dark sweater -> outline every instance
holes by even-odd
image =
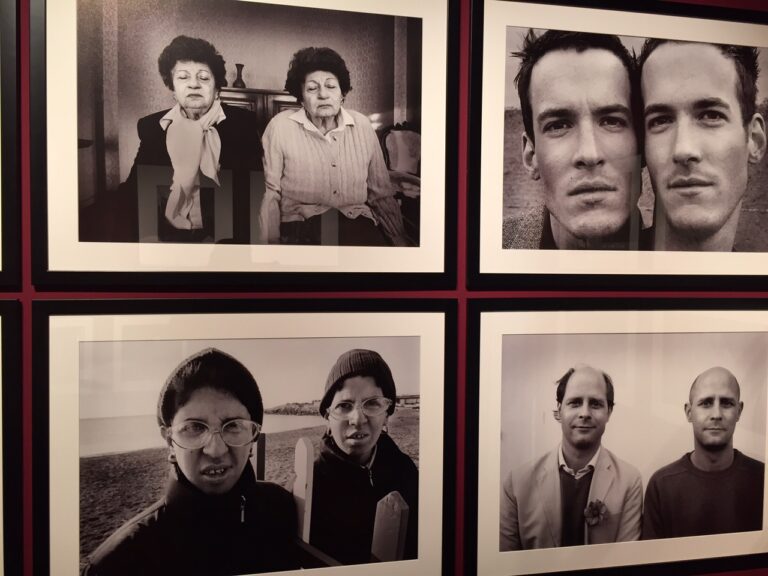
[[[168,576],[174,574],[216,576],[231,576],[299,568],[295,548],[296,534],[296,512],[291,494],[275,484],[256,481],[250,463],[235,487],[227,495],[209,496],[199,491],[174,468],[164,497],[119,528],[92,554],[82,572],[83,576]]]
[[[581,545],[585,543],[585,512],[588,502],[589,493],[593,476],[594,469],[577,479],[561,467],[559,471],[560,481],[562,525],[561,546],[568,546]]]
[[[665,538],[761,530],[762,526],[764,467],[763,463],[748,457],[735,450],[733,464],[724,471],[708,472],[695,468],[690,459],[691,453],[657,471],[651,478],[646,490],[642,539]]]
[[[400,450],[387,434],[382,433],[377,444],[377,454],[370,470],[350,460],[339,450],[331,436],[325,435],[321,452],[314,464],[314,486],[310,543],[343,564],[356,564],[370,562],[374,523],[378,501],[392,491],[398,491],[409,506],[409,512],[404,559],[417,558],[418,520],[418,471],[412,460]]]

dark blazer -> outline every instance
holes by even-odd
[[[149,185],[147,190],[139,191],[140,173],[142,167],[166,167],[172,175],[172,167],[166,144],[166,133],[160,125],[160,120],[169,110],[164,110],[142,118],[138,122],[137,126],[140,143],[134,163],[127,179],[120,186],[117,193],[108,194],[101,211],[103,228],[101,241],[134,242],[139,241],[138,214],[138,201],[153,201],[157,189]],[[244,108],[221,104],[226,118],[216,126],[221,142],[220,171],[232,170],[234,242],[249,243],[251,180],[253,171],[263,172],[262,159],[261,135],[257,127],[257,116]],[[204,225],[211,225],[212,211],[205,205],[212,203],[211,197],[203,194],[201,199]],[[163,217],[159,217],[160,235],[176,233],[175,229],[167,223]],[[160,214],[164,213],[164,206],[159,206]]]

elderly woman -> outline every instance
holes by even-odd
[[[266,128],[263,139],[265,184],[266,190],[262,205],[260,219],[262,241],[271,243],[352,245],[365,246],[406,245],[400,208],[396,200],[378,139],[368,119],[360,113],[346,109],[342,105],[351,88],[349,72],[342,57],[332,49],[308,47],[295,52],[290,63],[285,88],[303,105],[300,110],[286,110],[276,115]]]
[[[161,434],[167,443],[170,475],[165,494],[160,500],[127,522],[107,539],[92,555],[83,571],[86,576],[132,575],[164,576],[175,574],[240,575],[295,568],[296,513],[292,496],[278,485],[256,481],[249,457],[262,425],[263,407],[258,386],[250,372],[234,358],[216,349],[206,349],[183,361],[171,374],[160,392],[157,413]]]
[[[238,214],[238,206],[250,199],[251,171],[261,170],[261,144],[254,114],[244,109],[223,104],[219,99],[219,89],[226,84],[225,61],[212,44],[203,39],[177,36],[162,52],[158,60],[159,71],[164,83],[171,92],[173,107],[142,118],[138,122],[139,148],[129,175],[120,188],[109,226],[110,240],[137,241],[147,234],[158,235],[160,240],[176,242],[193,242],[212,241],[214,237],[214,220],[212,193],[201,194],[201,185],[207,190],[219,188],[221,172],[232,171],[233,217]],[[146,167],[168,167],[172,173],[172,182],[167,202],[160,201],[157,230],[140,230],[139,214],[158,210],[157,181],[140,186],[139,182],[148,182],[157,171]],[[243,222],[235,222],[235,240],[248,242],[248,219]]]
[[[314,464],[314,485],[310,543],[343,564],[371,563],[371,550],[377,502],[392,491],[398,491],[409,507],[404,559],[417,558],[418,518],[418,471],[411,458],[402,452],[386,432],[387,420],[395,410],[396,388],[389,366],[376,351],[354,348],[340,356],[329,373],[320,405],[320,413],[328,422],[328,432],[323,436],[321,451]]]

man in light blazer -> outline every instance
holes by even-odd
[[[545,548],[637,540],[641,535],[642,487],[640,474],[636,468],[619,459],[600,443],[613,409],[614,399],[613,383],[607,374],[590,366],[579,365],[568,370],[558,382],[556,394],[557,407],[553,414],[562,427],[562,440],[559,446],[532,463],[510,473],[502,487],[500,525],[500,551]]]

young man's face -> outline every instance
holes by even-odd
[[[563,444],[581,450],[595,448],[599,445],[612,411],[608,404],[607,395],[607,385],[601,372],[589,367],[576,369],[569,379],[565,389],[563,399],[558,407],[557,420],[561,423]]]
[[[740,400],[738,384],[730,373],[720,368],[714,368],[700,375],[691,389],[689,401],[685,407],[686,417],[693,427],[695,447],[709,451],[717,451],[732,446],[732,440],[736,425],[743,409],[743,404]]]
[[[535,142],[524,134],[523,161],[532,176],[541,178],[545,187],[545,205],[555,221],[552,227],[559,226],[570,236],[583,240],[600,239],[618,232],[629,218],[634,188],[639,188],[639,167],[636,137],[633,129],[628,71],[616,55],[604,49],[588,49],[582,52],[574,50],[556,50],[544,55],[534,66],[529,89]]]
[[[651,53],[643,67],[641,82],[644,102],[645,154],[652,184],[671,228],[693,238],[704,239],[719,231],[729,221],[735,227],[747,182],[747,164],[755,150],[754,127],[750,122],[745,129],[737,93],[737,74],[734,61],[724,56],[717,47],[706,44],[665,43]]]

